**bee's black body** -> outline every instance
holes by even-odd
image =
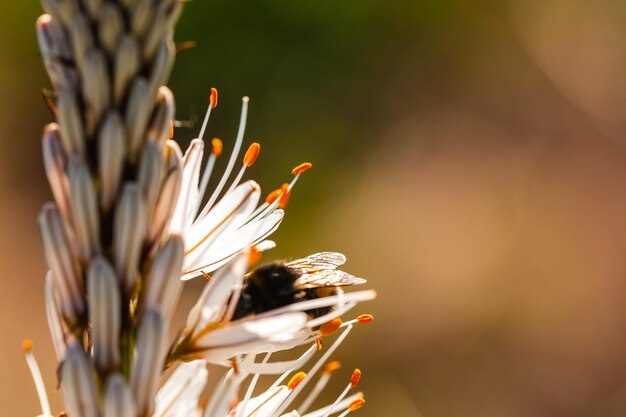
[[[335,287],[299,289],[295,284],[300,276],[293,268],[281,263],[272,263],[256,269],[246,277],[232,320],[236,320],[252,314],[258,314],[295,303],[301,301],[315,299],[337,293],[340,289]],[[319,317],[331,311],[332,307],[323,307],[305,312],[313,317]]]

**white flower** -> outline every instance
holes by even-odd
[[[261,190],[258,184],[252,180],[239,184],[246,170],[254,163],[260,151],[260,145],[256,143],[251,144],[243,159],[241,168],[224,193],[223,192],[235,165],[244,137],[249,98],[243,97],[242,109],[239,129],[232,152],[225,170],[218,184],[209,197],[204,207],[200,209],[216,159],[222,152],[222,143],[217,139],[212,140],[212,150],[200,177],[204,148],[203,138],[212,108],[214,108],[216,100],[212,99],[203,123],[198,139],[192,141],[183,158],[182,184],[170,225],[169,232],[184,235],[185,247],[185,256],[183,266],[183,279],[189,279],[215,270],[229,261],[239,253],[264,240],[278,228],[284,216],[280,198],[259,205]],[[306,168],[294,172],[295,178],[281,192],[284,196],[283,200],[289,195],[299,176],[311,164],[307,164]]]
[[[349,326],[356,321],[344,323],[338,317],[354,307],[359,302],[373,299],[376,294],[371,290],[346,293],[338,289],[335,295],[315,297],[302,301],[297,301],[256,314],[246,315],[236,320],[232,319],[241,295],[248,266],[248,257],[243,253],[220,269],[206,285],[200,297],[188,315],[185,331],[170,356],[170,362],[178,359],[203,358],[213,363],[229,366],[231,362],[227,359],[241,355],[252,357],[258,353],[279,351],[301,346],[312,346],[301,357],[292,361],[260,364],[244,360],[241,365],[251,372],[278,374],[298,366],[306,361],[316,350],[316,339],[331,334],[339,328]],[[343,284],[365,282],[335,268],[345,260],[342,254],[325,253],[315,255],[286,264],[309,272],[299,277],[311,286],[318,277],[324,278],[326,284],[332,284],[332,279],[340,279]],[[310,314],[315,309],[326,309],[327,313],[320,315]]]

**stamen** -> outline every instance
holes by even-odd
[[[364,398],[360,398],[353,401],[349,404],[347,409],[341,414],[337,417],[344,417],[351,412],[356,410],[360,408],[364,405],[365,401]]]
[[[372,322],[374,319],[373,315],[369,314],[364,314],[357,316],[356,320],[357,320],[359,324],[363,324]]]
[[[248,402],[252,396],[255,387],[258,381],[260,375],[257,371],[253,376],[247,390],[241,405],[238,413],[238,417],[242,417]],[[263,364],[267,363],[270,358],[272,354],[272,351],[268,351],[262,361]]]
[[[250,145],[244,156],[243,161],[243,165],[235,178],[233,182],[225,194],[226,195],[233,191],[239,183],[245,172],[247,168],[251,167],[255,162],[260,152],[260,145],[255,142]]]
[[[331,346],[311,369],[307,374],[312,377],[334,352],[345,339],[352,329],[352,326],[348,326],[338,338],[334,342]],[[281,405],[272,415],[274,417],[280,416],[293,401],[311,378],[307,378],[303,382],[298,385],[289,395]]]
[[[278,203],[278,207],[282,209],[286,208],[287,205],[289,201],[291,194],[289,188],[289,184],[285,183],[284,183],[281,188],[281,193],[279,197]]]
[[[354,411],[360,408],[365,404],[365,400],[364,398],[360,398],[355,400],[349,404],[348,408],[350,411]]]
[[[210,104],[212,108],[216,108],[218,103],[218,92],[216,88],[211,88],[210,97]]]
[[[318,351],[322,350],[323,344],[323,339],[319,337],[315,339],[316,346]]]
[[[55,117],[58,113],[58,108],[57,108],[53,99],[51,95],[54,94],[49,91],[44,89],[43,91],[42,89],[42,95],[45,102],[45,103],[51,112]]]
[[[297,409],[299,415],[304,415],[309,408],[326,386],[328,383],[333,373],[341,367],[340,363],[336,361],[333,361],[326,364],[318,381],[307,397]]]
[[[176,55],[177,54],[188,49],[195,48],[196,44],[196,42],[192,40],[186,40],[188,41],[183,41],[177,44],[175,48]]]
[[[268,194],[265,200],[265,203],[269,205],[270,204],[272,204],[275,200],[279,198],[282,192],[282,189],[276,189],[274,190]]]
[[[354,371],[351,377],[350,382],[335,401],[326,412],[322,417],[327,417],[335,410],[338,405],[346,396],[350,389],[355,388],[358,384],[361,377],[361,372],[357,367]]]
[[[362,371],[361,373],[360,369],[356,368],[353,372],[352,376],[351,377],[351,387],[354,388],[357,386],[359,382],[362,375]]]
[[[208,212],[217,199],[228,179],[231,173],[239,153],[245,131],[249,99],[248,97],[243,97],[239,127],[234,147],[229,160],[225,171],[221,179],[206,205],[205,205],[198,218],[204,217]]]
[[[356,317],[356,318],[342,324],[342,327],[346,326],[349,324],[366,324],[372,322],[374,319],[373,315],[369,314],[363,314]]]
[[[243,160],[243,164],[248,167],[251,167],[255,162],[260,152],[260,144],[256,142],[253,142],[249,147],[245,155]]]
[[[305,378],[307,374],[305,372],[299,371],[301,372],[296,373],[290,380],[287,385],[288,389],[292,391],[297,388],[297,387]]]
[[[24,351],[26,361],[29,368],[35,385],[43,415],[51,415],[51,412],[45,387],[41,373],[37,362],[32,351],[32,340],[27,339],[22,342],[22,347]]]
[[[210,275],[203,271],[200,271],[204,277],[207,281],[209,281],[213,278]]]
[[[212,153],[217,157],[221,156],[223,149],[223,142],[218,138],[213,138],[211,141],[212,149]]]
[[[217,101],[217,90],[213,88],[212,87],[210,96],[209,105],[202,124],[198,138],[202,140],[204,136],[208,122],[212,109],[216,107]]]
[[[338,412],[346,410],[349,404],[355,400],[363,397],[363,392],[358,392],[346,398],[337,405],[334,412]],[[328,406],[323,407],[307,413],[306,416],[316,417],[320,417],[332,406],[328,405]]]
[[[203,173],[198,193],[199,198],[197,204],[198,206],[193,214],[196,214],[207,188],[210,177],[214,168],[215,162],[217,158],[221,155],[223,147],[222,141],[218,138],[213,138],[211,142],[212,148],[211,154],[207,160]]]
[[[332,374],[333,373],[337,371],[341,366],[340,362],[336,361],[331,361],[324,367],[323,372],[324,373]]]
[[[262,255],[262,252],[257,249],[256,246],[252,246],[249,251],[248,256],[248,265],[253,266],[251,265],[256,265],[259,261]]]
[[[247,417],[251,417],[253,415],[260,409],[265,405],[272,399],[281,392],[284,388],[285,387],[280,387],[278,390],[271,395],[264,401],[257,406],[252,412],[247,415]]]
[[[174,137],[174,125],[173,121],[170,121],[169,124],[168,138],[171,139]]]
[[[321,326],[319,331],[322,336],[327,336],[331,335],[337,331],[343,322],[343,320],[339,318],[336,318],[329,321]]]
[[[292,174],[297,175],[299,175],[312,167],[312,164],[309,162],[305,162],[297,166],[292,169]]]
[[[246,221],[247,222],[263,218],[278,207],[282,208],[287,205],[291,191],[297,182],[300,175],[307,168],[295,173],[295,175],[291,182],[287,185],[286,190],[287,195],[283,197],[285,193],[285,185],[281,186],[281,190],[276,190],[269,194],[265,203],[258,208]],[[292,172],[296,171],[297,166]],[[306,163],[300,165],[306,165]]]

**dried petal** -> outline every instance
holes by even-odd
[[[94,371],[82,347],[79,343],[75,342],[69,346],[67,355],[61,368],[61,380],[67,409],[70,416],[83,417],[98,417],[99,401],[96,384]]]
[[[100,369],[106,371],[116,368],[120,361],[119,350],[119,343],[121,299],[118,280],[112,267],[104,257],[96,257],[89,265],[87,272],[87,293],[89,305],[89,312],[92,329],[93,353],[93,359],[96,366]]]
[[[113,374],[108,380],[106,385],[104,405],[104,417],[136,417],[136,407],[130,389],[123,376],[119,374]]]

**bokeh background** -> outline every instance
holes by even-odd
[[[465,1],[393,0],[267,0],[263,2],[195,0],[187,4],[175,40],[195,40],[196,48],[179,53],[171,82],[181,120],[195,120],[203,114],[212,85],[220,89],[220,103],[208,133],[231,144],[236,131],[241,95],[252,97],[247,141],[260,140],[263,153],[252,174],[269,191],[290,177],[291,166],[307,159],[315,164],[295,189],[285,222],[275,237],[279,246],[269,257],[300,256],[323,250],[340,250],[349,256],[348,270],[368,279],[380,297],[357,310],[376,314],[376,322],[355,332],[337,356],[344,364],[344,379],[357,364],[363,370],[367,404],[359,413],[363,416],[624,416],[626,409],[626,5],[622,0]],[[32,337],[56,411],[61,409],[60,393],[56,392],[54,356],[46,325],[42,293],[44,266],[35,220],[42,203],[50,198],[39,155],[41,127],[53,118],[41,100],[40,88],[49,86],[37,50],[33,23],[42,10],[36,1],[0,1],[0,335],[0,416],[36,416],[39,404],[19,346],[22,338]],[[175,132],[183,145],[198,131],[197,126]],[[191,283],[185,294],[188,304],[201,287]]]

